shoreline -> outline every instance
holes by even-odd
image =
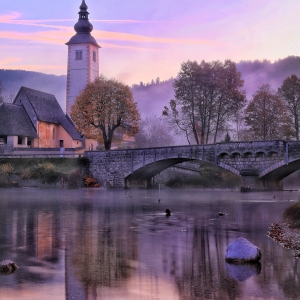
[[[299,259],[300,257],[300,229],[294,227],[290,224],[284,221],[283,221],[272,223],[267,234],[267,236],[273,240],[273,241],[278,243],[286,249],[295,251],[295,255],[292,257]]]

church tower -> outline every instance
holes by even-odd
[[[71,107],[76,98],[89,82],[93,82],[95,78],[99,76],[99,64],[98,49],[101,48],[97,43],[95,39],[91,34],[93,27],[88,18],[89,13],[87,12],[88,7],[85,2],[85,0],[83,0],[80,6],[79,17],[78,21],[74,27],[76,33],[66,44],[68,47],[68,59],[67,82],[66,114],[70,115]]]

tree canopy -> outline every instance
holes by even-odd
[[[138,123],[140,119],[140,115],[137,108],[137,104],[134,100],[130,88],[122,83],[114,79],[108,79],[101,75],[98,79],[97,77],[94,82],[88,84],[86,87],[76,99],[71,108],[71,117],[75,124],[78,131],[84,136],[97,140],[99,144],[103,144],[106,150],[110,149],[113,142],[119,142],[125,135],[132,136],[138,132]]]
[[[285,106],[293,120],[294,134],[296,140],[299,140],[299,133],[300,111],[300,78],[293,74],[285,79],[283,83],[279,89],[278,88],[278,93],[281,97]]]
[[[283,103],[277,93],[267,84],[260,87],[254,94],[252,99],[249,103],[245,111],[245,122],[248,127],[247,134],[250,139],[262,140],[281,139],[289,139],[292,134],[291,120]]]
[[[174,142],[174,137],[164,122],[155,116],[149,116],[144,119],[140,121],[139,128],[139,133],[135,137],[135,146],[144,148],[147,147],[152,147],[169,146],[174,145],[175,141]]]
[[[244,105],[246,100],[245,93],[242,89],[244,83],[239,72],[237,71],[235,63],[227,59],[224,63],[218,61],[208,62],[202,61],[200,64],[195,61],[187,61],[182,64],[178,75],[173,84],[175,94],[175,98],[170,101],[169,107],[165,106],[163,111],[163,115],[167,121],[175,130],[176,134],[185,134],[189,143],[192,139],[198,144],[204,144],[210,141],[215,142],[219,134],[223,133],[227,130],[229,122]]]

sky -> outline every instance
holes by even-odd
[[[101,47],[99,51],[100,63],[100,73],[107,77],[118,79],[129,85],[142,81],[148,82],[159,77],[162,81],[176,76],[180,69],[181,63],[188,60],[206,61],[231,59],[236,62],[243,60],[260,60],[267,59],[273,62],[291,55],[300,56],[300,22],[299,18],[300,0],[140,0],[85,0],[88,6],[89,18],[95,29],[91,32]],[[67,48],[65,44],[75,33],[73,26],[77,21],[81,0],[53,0],[49,1],[33,0],[1,0],[0,25],[0,69],[20,69],[58,75],[67,75]]]

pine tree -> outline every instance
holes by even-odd
[[[227,132],[224,139],[224,142],[227,143],[231,142],[231,138],[228,132]]]
[[[4,101],[4,99],[2,93],[2,83],[0,79],[0,106]]]

